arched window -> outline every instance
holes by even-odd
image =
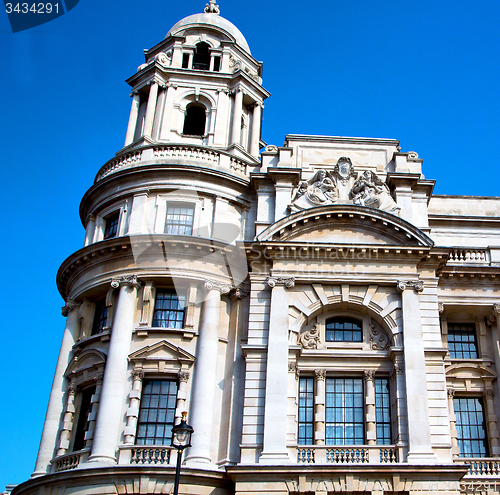
[[[326,341],[356,342],[363,342],[362,333],[362,322],[354,318],[346,317],[337,317],[326,320]]]
[[[204,70],[209,70],[210,66],[210,53],[209,48],[210,48],[208,44],[203,42],[199,42],[196,46],[193,59],[193,69]]]
[[[206,118],[205,109],[202,105],[194,104],[190,104],[187,108],[185,118],[183,130],[183,134],[190,135],[199,136],[203,136],[205,133],[205,128]]]

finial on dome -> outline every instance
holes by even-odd
[[[220,10],[218,5],[216,4],[216,0],[210,0],[210,4],[206,4],[206,6],[204,10],[205,13],[210,13],[218,15],[220,14]]]

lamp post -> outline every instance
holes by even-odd
[[[181,421],[178,425],[174,425],[172,429],[172,438],[171,445],[177,449],[177,459],[174,489],[174,495],[178,495],[178,490],[179,484],[182,453],[184,449],[191,446],[190,442],[192,433],[195,431],[191,426],[186,423],[187,412],[183,412]]]

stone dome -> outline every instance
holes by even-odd
[[[210,13],[201,13],[188,16],[177,22],[168,32],[166,36],[179,34],[181,32],[189,28],[207,26],[221,31],[234,41],[243,49],[250,54],[250,49],[245,38],[238,28],[228,20],[216,14]]]

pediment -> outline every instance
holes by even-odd
[[[88,349],[79,354],[72,359],[68,365],[65,372],[65,376],[69,377],[70,375],[74,375],[82,373],[87,370],[103,368],[106,361],[106,355],[102,352],[95,349]]]
[[[129,355],[129,359],[132,361],[162,361],[166,363],[184,363],[191,365],[195,360],[194,356],[181,348],[176,346],[165,340],[164,340],[149,346],[147,346]]]
[[[497,378],[497,373],[485,366],[480,364],[470,363],[460,363],[449,366],[445,372],[447,378],[468,379],[478,379],[485,380],[483,379],[492,380]]]
[[[301,211],[283,218],[263,231],[257,238],[260,241],[288,241],[297,242],[343,244],[422,246],[432,246],[433,242],[425,233],[405,220],[386,212],[377,209],[352,205],[328,205]]]

